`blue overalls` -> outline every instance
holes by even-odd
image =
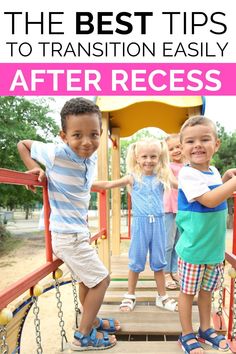
[[[166,238],[164,222],[163,194],[164,190],[162,183],[158,181],[156,175],[143,175],[141,181],[138,181],[134,176],[134,182],[131,193],[132,207],[132,213],[131,242],[129,252],[129,269],[139,273],[145,269],[146,259],[149,250],[150,267],[152,271],[159,271],[165,268],[166,264],[165,255],[165,246]]]

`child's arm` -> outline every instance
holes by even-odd
[[[25,165],[30,171],[26,171],[29,173],[33,173],[38,175],[39,176],[38,179],[40,182],[44,179],[45,175],[45,172],[35,160],[31,158],[31,153],[30,155],[31,148],[33,141],[31,140],[21,140],[17,145],[18,151],[22,160],[23,161]]]
[[[217,206],[230,197],[235,190],[236,192],[236,178],[235,173],[231,179],[229,179],[229,175],[226,173],[230,174],[229,170],[225,173],[224,177],[227,174],[228,177],[223,178],[227,181],[222,185],[210,191],[205,193],[199,197],[198,197],[194,199],[203,205],[210,208],[213,208]],[[231,173],[232,171],[234,169],[231,169]]]
[[[222,177],[222,179],[223,183],[227,182],[229,180],[233,177],[236,176],[236,168],[232,168],[232,169],[227,170]]]
[[[92,186],[92,188],[103,189],[109,189],[119,187],[123,187],[127,185],[131,185],[131,187],[133,183],[133,179],[132,176],[125,176],[121,178],[116,180],[110,181],[95,181]]]

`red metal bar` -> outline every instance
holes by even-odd
[[[49,230],[49,221],[50,209],[48,197],[47,183],[46,179],[43,183],[38,181],[38,177],[36,175],[23,172],[20,172],[7,169],[0,169],[0,183],[2,183],[22,185],[43,186],[43,190],[44,212],[45,234],[46,259],[47,262],[51,262],[53,258],[52,252],[51,239],[51,234]]]
[[[107,235],[105,227],[104,229],[102,229],[97,233],[91,237],[91,242],[93,242],[97,240],[103,236],[104,235],[106,236]]]
[[[226,287],[223,287],[223,297],[222,302],[223,300],[222,304],[223,308],[225,308],[226,294],[227,290]]]
[[[102,235],[106,235],[104,236],[109,237],[108,231],[107,228],[107,191],[103,190],[102,191],[98,191],[100,192],[99,205],[100,210],[99,225],[100,230],[105,230],[105,233]]]
[[[233,193],[234,203],[234,216],[233,231],[233,237],[232,252],[235,256],[236,254],[236,193]]]
[[[0,168],[0,183],[23,185],[42,186],[43,188],[44,213],[45,229],[46,259],[47,263],[14,283],[2,291],[0,293],[0,310],[5,307],[11,302],[35,285],[46,276],[57,269],[63,262],[61,259],[53,259],[51,241],[51,234],[49,230],[49,220],[50,210],[47,186],[47,181],[39,182],[37,176],[33,174],[29,174],[22,172],[14,171]],[[92,238],[97,239],[103,235],[108,236],[106,228],[107,222],[107,212],[106,191],[99,191],[101,196],[100,201],[100,231]]]
[[[59,259],[55,259],[54,261],[46,263],[37,269],[14,283],[2,291],[0,293],[0,309],[4,308],[10,303],[25,292],[35,285],[41,280],[49,274],[57,269],[57,268],[64,262]]]
[[[234,310],[234,279],[231,279],[230,286],[230,297],[229,312],[228,329],[228,339],[232,340],[233,339],[232,336],[233,318]]]
[[[234,203],[234,214],[233,233],[232,250],[232,254],[226,253],[226,259],[232,266],[232,267],[236,268],[236,193],[233,193]],[[230,297],[229,312],[228,331],[228,339],[232,340],[233,317],[234,317],[234,279],[231,279],[230,288]]]
[[[232,266],[232,267],[236,269],[236,255],[235,255],[231,253],[226,252],[225,254],[225,258]]]
[[[47,184],[43,189],[44,215],[45,234],[45,242],[46,256],[46,260],[47,262],[51,262],[53,258],[52,248],[51,239],[51,233],[49,229],[49,225],[50,209],[48,194],[48,191]]]
[[[7,169],[0,168],[0,183],[12,184],[23,185],[43,186],[47,185],[46,184],[46,182],[40,182],[39,183],[38,178],[36,175],[23,172],[20,172]]]

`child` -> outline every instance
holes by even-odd
[[[107,332],[114,332],[120,329],[119,322],[111,319],[100,319],[96,317],[102,303],[107,288],[109,284],[109,277],[108,272],[99,258],[96,252],[89,243],[90,237],[87,221],[88,207],[93,176],[96,163],[96,157],[94,153],[98,148],[102,131],[101,126],[101,113],[98,107],[91,101],[84,98],[74,98],[65,103],[61,111],[61,129],[60,136],[63,142],[57,145],[28,140],[24,140],[18,143],[18,149],[21,157],[27,168],[33,172],[39,174],[39,181],[43,178],[44,172],[36,161],[45,166],[48,180],[48,189],[51,212],[50,219],[50,228],[52,235],[52,246],[54,254],[66,264],[80,284],[79,295],[83,309],[79,329],[74,332],[75,341],[70,348],[77,351],[97,349],[97,347],[105,349],[116,345],[116,336],[108,336]]]
[[[165,142],[160,142],[156,140],[143,140],[129,146],[127,158],[127,167],[128,175],[120,179],[112,181],[98,181],[92,185],[97,188],[107,188],[122,187],[128,185],[131,189],[131,194],[133,214],[131,242],[129,252],[128,294],[125,295],[120,307],[121,311],[125,312],[132,311],[136,303],[135,289],[139,275],[145,268],[146,258],[149,250],[150,266],[154,273],[154,277],[156,281],[158,294],[156,298],[156,306],[172,311],[177,310],[177,303],[166,295],[164,274],[163,270],[166,266],[165,253],[165,232],[164,221],[163,198],[164,188],[170,185],[171,172],[168,165],[168,151]],[[173,183],[177,184],[173,176]]]
[[[177,202],[178,190],[173,188],[169,191],[165,191],[164,196],[165,221],[166,233],[167,237],[166,250],[166,257],[167,265],[165,269],[165,274],[166,288],[170,290],[178,289],[179,285],[179,281],[177,273],[177,263],[178,257],[175,248],[177,242],[179,237],[179,232],[175,221],[177,210]],[[183,157],[181,149],[180,140],[179,134],[171,134],[166,138],[166,142],[168,147],[170,160],[171,160],[170,167],[175,177],[178,178],[179,172],[183,166]]]
[[[216,168],[210,165],[211,158],[219,148],[220,144],[214,122],[202,116],[196,116],[188,119],[183,125],[180,132],[180,139],[184,156],[190,163],[183,167],[179,174],[179,186],[177,222],[181,235],[177,244],[176,249],[178,256],[178,269],[180,280],[179,313],[182,329],[182,334],[178,339],[185,353],[194,354],[203,354],[204,352],[198,341],[207,343],[216,349],[227,352],[228,346],[224,336],[218,335],[210,326],[212,292],[218,288],[220,277],[223,271],[223,262],[225,255],[225,245],[226,223],[227,205],[225,201],[236,189],[236,169],[230,169],[224,173],[222,180]],[[196,336],[193,332],[192,321],[192,305],[194,296],[198,293],[198,305],[200,321],[200,327]]]

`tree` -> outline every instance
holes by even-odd
[[[235,168],[235,161],[234,157],[236,154],[236,132],[233,132],[227,133],[224,127],[223,127],[218,123],[217,122],[218,134],[218,135],[221,141],[221,145],[218,151],[214,156],[213,163],[219,170],[222,176],[223,175],[225,171],[231,168]],[[228,200],[228,210],[229,214],[228,221],[228,227],[230,228],[232,227],[233,217],[233,199],[231,198],[229,199]]]
[[[219,170],[222,176],[224,172],[230,168],[234,168],[235,166],[235,159],[232,157],[236,156],[236,132],[228,133],[226,132],[224,127],[223,127],[218,123],[217,122],[218,134],[218,135],[221,141],[221,145],[218,151],[214,156],[214,163]]]
[[[20,140],[27,139],[42,141],[52,141],[59,129],[56,123],[50,115],[51,112],[47,100],[44,99],[31,101],[23,97],[10,97],[0,97],[0,167],[10,169],[21,171],[25,171],[25,167],[19,156],[17,149],[17,144]],[[18,205],[24,207],[27,216],[30,208],[34,206],[37,201],[41,200],[41,194],[38,190],[36,194],[34,194],[21,186],[0,185],[0,206],[13,210]]]

